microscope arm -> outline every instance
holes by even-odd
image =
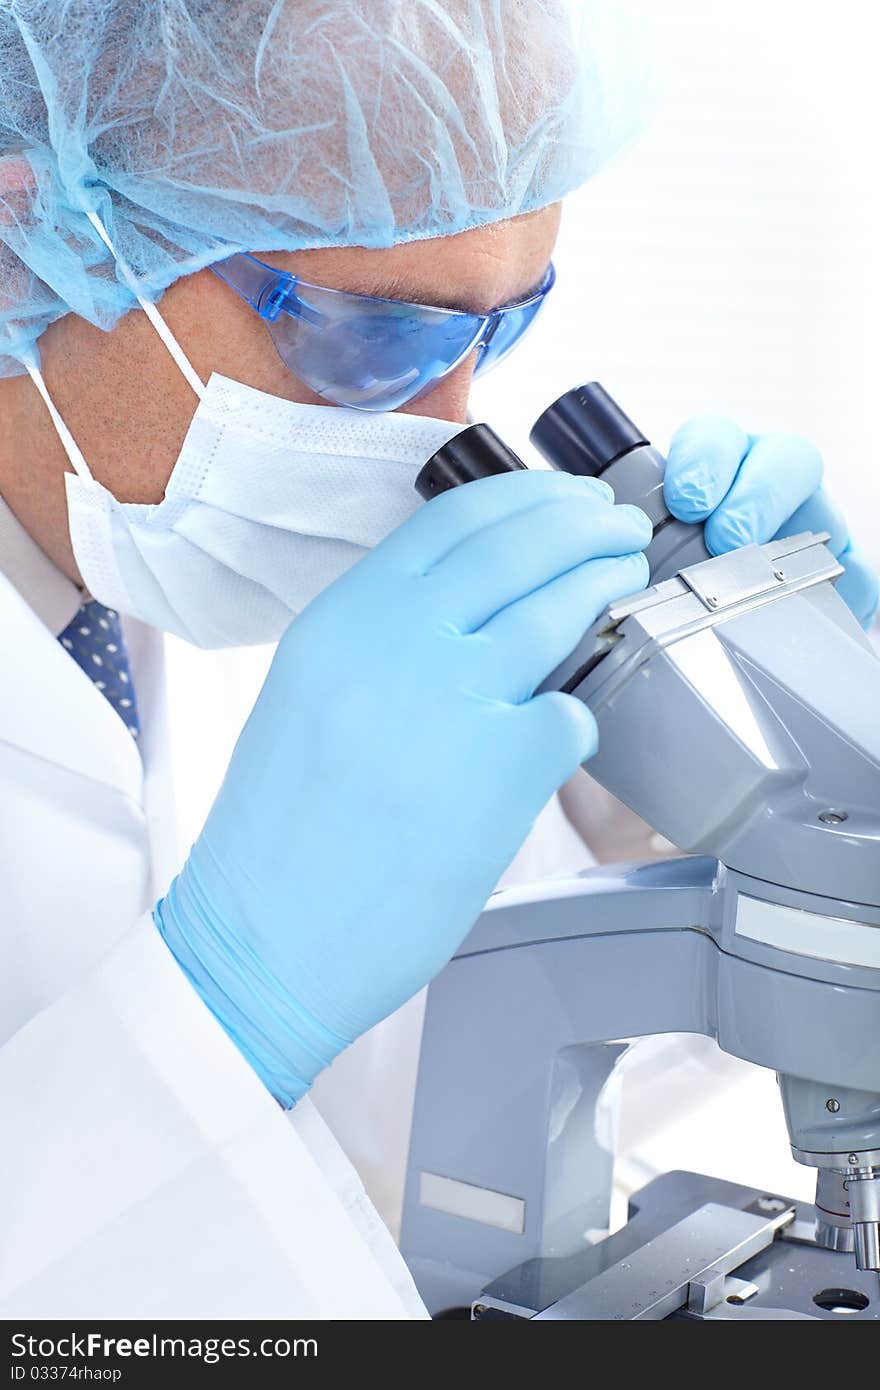
[[[465,979],[480,980],[486,991],[473,1018],[461,1017],[455,1025],[495,1039],[522,1028],[533,1013],[546,1038],[568,1036],[574,1043],[594,1043],[673,1032],[696,1032],[715,1039],[724,1051],[762,1066],[817,1082],[880,1092],[880,1034],[877,1027],[877,970],[840,965],[754,940],[740,930],[740,907],[757,889],[754,881],[702,855],[637,865],[605,866],[573,877],[495,894],[447,971],[431,986],[438,1003],[446,986],[460,998]],[[500,981],[526,970],[532,991],[515,1000]],[[818,903],[802,894],[804,908]],[[829,938],[837,919],[828,918]],[[513,1005],[507,1025],[503,1014]]]

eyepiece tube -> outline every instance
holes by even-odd
[[[558,469],[572,473],[599,477],[609,465],[632,449],[649,444],[649,440],[625,414],[602,386],[596,381],[566,392],[538,418],[530,434],[531,441],[541,454]]]
[[[467,427],[441,447],[427,462],[416,478],[415,489],[423,499],[427,500],[462,484],[505,472],[523,470],[526,466],[493,430],[484,422]]]
[[[591,382],[566,392],[538,418],[530,434],[531,441],[549,463],[564,471],[601,478],[611,486],[617,502],[639,506],[649,516],[655,532],[646,552],[654,584],[675,574],[682,568],[709,558],[703,539],[702,527],[681,522],[672,517],[665,504],[663,489],[666,460],[598,382]]]

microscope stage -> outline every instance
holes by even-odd
[[[580,1254],[564,1259],[543,1258],[529,1261],[491,1283],[473,1306],[474,1319],[603,1320],[757,1320],[832,1319],[880,1320],[880,1275],[858,1271],[851,1253],[823,1248],[815,1243],[815,1207],[698,1174],[673,1172],[656,1179],[632,1198],[627,1226]]]

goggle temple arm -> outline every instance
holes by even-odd
[[[265,320],[272,322],[278,318],[296,281],[295,277],[289,273],[265,266],[247,253],[240,253],[210,266],[214,273],[257,312]]]

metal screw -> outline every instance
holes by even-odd
[[[717,606],[719,601],[717,597],[713,596],[707,595],[707,601],[710,606]]]
[[[776,579],[781,582],[785,580],[785,576],[784,572],[780,569],[775,569],[773,572]]]
[[[829,809],[818,814],[818,820],[825,825],[836,825],[841,824],[848,820],[848,814],[846,811]]]
[[[480,1319],[486,1311],[485,1305],[475,1304],[473,1308],[473,1319]]]
[[[832,1113],[837,1113],[840,1109],[840,1105],[839,1101],[833,1098],[831,1098],[826,1101],[826,1109]]]
[[[859,1155],[851,1152],[848,1156],[848,1163],[854,1166],[858,1166],[859,1162]]]

